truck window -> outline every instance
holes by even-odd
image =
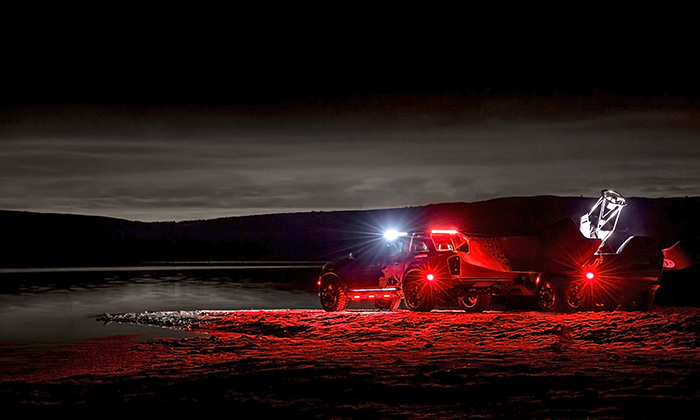
[[[464,235],[460,233],[457,233],[452,239],[456,250],[460,251],[461,252],[469,253],[469,238]]]
[[[435,234],[431,235],[436,251],[454,251],[454,246],[451,239],[449,235],[444,235],[440,234],[440,235]]]
[[[428,248],[425,242],[421,240],[417,240],[419,241],[414,242],[412,249],[413,252],[416,253],[428,252]]]

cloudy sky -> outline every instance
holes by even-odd
[[[321,49],[308,50],[288,41],[263,50],[231,49],[222,56],[216,44],[182,53],[182,43],[132,48],[135,40],[111,39],[112,49],[69,48],[50,41],[41,45],[37,56],[11,69],[10,83],[2,87],[0,109],[0,209],[99,215],[146,221],[199,219],[268,213],[414,206],[440,202],[475,201],[507,196],[556,195],[597,197],[602,189],[612,188],[629,197],[700,196],[700,102],[692,66],[645,41],[643,47],[606,50],[607,56],[590,56],[595,49],[583,44],[561,56],[547,50],[534,52],[524,43],[511,43],[497,50],[501,58],[493,59],[472,48],[467,55],[444,54],[445,50],[403,48],[390,54],[337,47],[328,55]]]

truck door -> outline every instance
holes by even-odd
[[[351,283],[353,288],[366,288],[370,289],[386,287],[392,285],[397,285],[403,269],[403,264],[405,261],[404,238],[399,238],[401,239],[394,242],[386,243],[381,243],[376,246],[365,249],[362,255],[358,255],[358,260],[353,271]]]
[[[382,275],[379,279],[379,287],[383,288],[395,286],[399,287],[409,252],[409,244],[410,238],[406,237],[396,239],[398,240],[392,244],[389,244],[385,260],[385,266],[382,271]]]

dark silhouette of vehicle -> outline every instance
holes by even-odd
[[[631,310],[648,310],[652,305],[664,266],[664,253],[651,237],[631,237],[615,252],[603,252],[603,245],[613,232],[625,200],[617,193],[606,189],[597,204],[581,220],[579,227],[570,219],[562,219],[536,234],[515,236],[470,236],[449,228],[389,235],[351,253],[347,257],[331,261],[323,267],[318,283],[320,302],[326,311],[343,311],[351,301],[371,300],[378,309],[396,310],[403,300],[408,309],[416,311],[431,311],[437,304],[455,302],[466,311],[482,311],[489,308],[494,297],[507,300],[517,297],[535,300],[542,311],[613,310],[619,307]]]

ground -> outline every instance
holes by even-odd
[[[425,313],[355,310],[333,313],[316,310],[150,312],[101,315],[96,321],[108,323],[136,323],[191,331],[185,338],[140,339],[132,336],[117,336],[72,344],[12,346],[1,347],[0,404],[24,408],[55,407],[82,410],[95,408],[101,411],[143,409],[210,411],[214,407],[225,407],[229,413],[249,413],[243,417],[274,415],[307,418],[594,418],[692,418],[700,407],[700,308],[655,307],[652,312],[585,312],[573,314],[552,314],[526,311],[470,313],[448,310]]]

